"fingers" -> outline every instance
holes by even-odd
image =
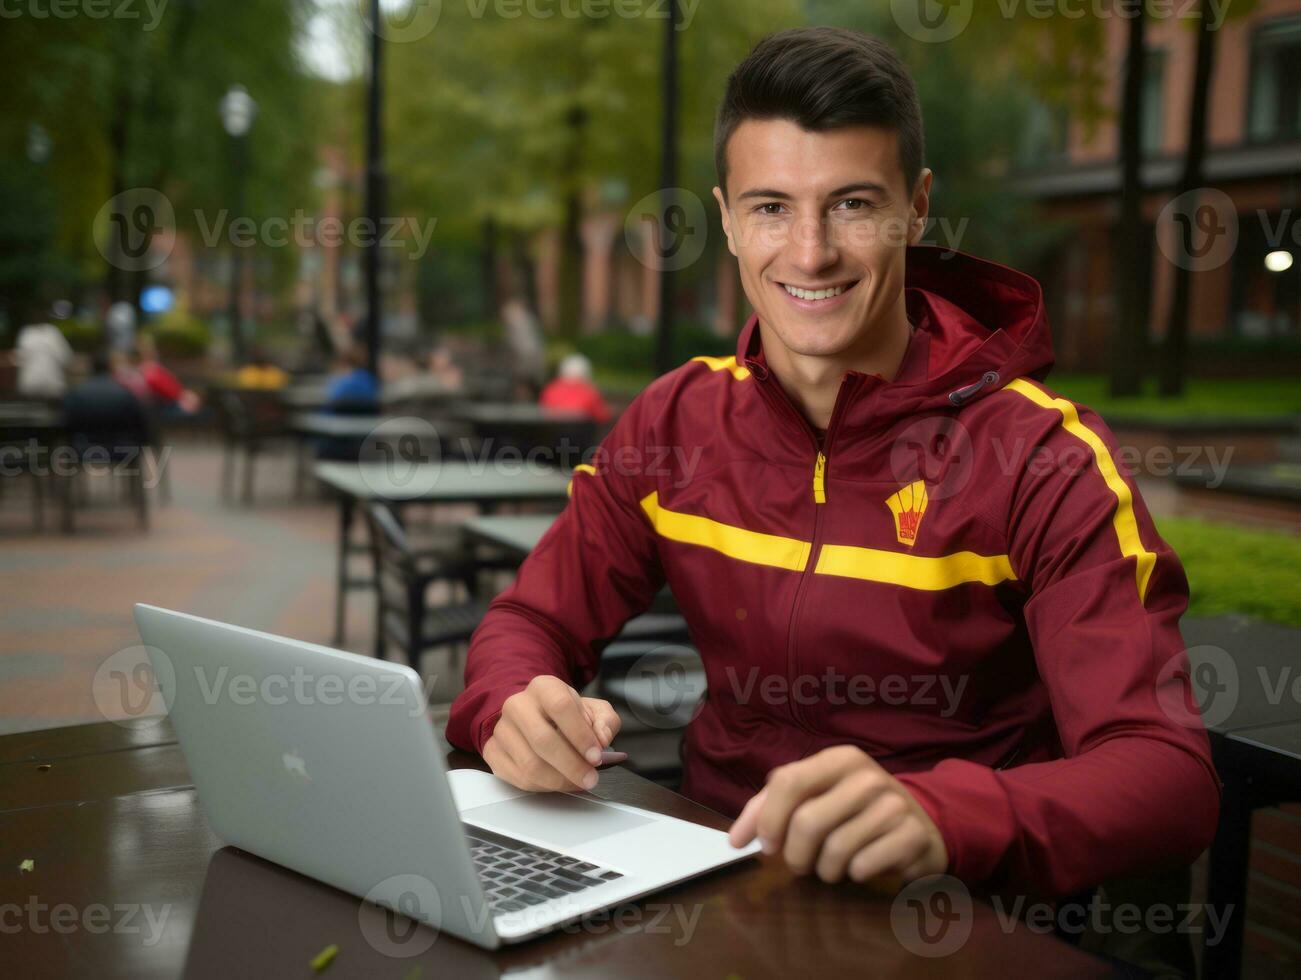
[[[828,791],[799,805],[791,816],[783,851],[786,864],[797,874],[810,873],[816,864],[822,877],[824,853],[834,840],[833,855],[827,867],[837,864],[835,855],[848,845],[853,843],[838,862],[841,871],[859,848],[871,838],[843,840],[845,828],[858,826],[860,834],[868,833],[873,825],[863,819],[884,804],[876,798],[884,793],[889,783],[872,770],[860,769],[845,776]]]
[[[602,744],[593,726],[598,719],[603,729],[618,729],[618,716],[601,701],[587,706],[573,688],[556,676],[542,675],[533,679],[525,689],[508,698],[489,742],[497,742],[490,764],[495,772],[520,787],[531,791],[589,789],[599,780],[595,768],[602,760]],[[485,744],[485,760],[489,756]]]
[[[850,746],[841,746],[823,751],[807,759],[776,768],[770,773],[767,787],[768,795],[758,819],[757,835],[766,853],[775,853],[783,849],[790,819],[796,808],[807,799],[825,792],[853,769],[881,769],[864,752]]]
[[[608,701],[594,698],[583,698],[582,702],[592,727],[598,736],[603,747],[608,747],[620,731],[622,722],[617,712]]]
[[[757,832],[759,814],[767,798],[768,789],[765,787],[749,800],[729,830],[729,841],[732,846],[738,848],[744,846],[754,839]]]
[[[579,785],[564,776],[535,752],[526,737],[511,720],[503,715],[494,729],[492,738],[485,744],[484,757],[495,774],[521,789],[533,792],[568,791],[582,789]]]
[[[913,819],[906,819],[864,847],[854,856],[849,865],[849,875],[854,881],[861,882],[885,872],[900,871],[911,866],[925,856],[928,844],[928,837],[920,821]]]
[[[586,789],[594,786],[597,780],[594,765],[583,756],[571,741],[570,731],[586,732],[586,736],[580,739],[586,752],[589,743],[594,750],[596,762],[600,759],[600,749],[577,704],[571,701],[569,710],[574,717],[563,719],[568,729],[559,728],[547,710],[560,710],[554,703],[545,708],[535,703],[526,702],[521,707],[514,720],[532,752],[541,760],[551,766],[571,783]]]
[[[895,792],[881,792],[869,801],[866,806],[831,830],[822,843],[819,851],[812,860],[816,862],[816,872],[819,878],[828,882],[840,881],[846,874],[851,860],[870,843],[891,831],[910,815],[908,802]]]

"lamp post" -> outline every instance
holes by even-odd
[[[662,83],[661,186],[661,207],[667,210],[677,179],[678,151],[677,139],[678,101],[678,60],[677,37],[680,14],[678,0],[669,0],[669,15],[666,19],[662,68]],[[659,311],[655,349],[655,370],[658,375],[666,373],[673,367],[672,352],[672,338],[674,323],[674,292],[673,271],[666,262],[661,262]],[[661,234],[667,226],[667,211],[660,215]]]
[[[247,135],[257,114],[257,105],[244,86],[236,84],[231,86],[219,102],[219,112],[223,126],[231,140],[233,194],[232,199],[234,219],[242,218],[247,164]],[[233,360],[238,365],[243,363],[244,349],[240,305],[240,291],[242,275],[242,254],[232,241],[229,299],[229,319]]]
[[[368,367],[373,376],[379,377],[378,365],[381,331],[381,305],[379,231],[384,204],[385,178],[383,166],[382,123],[383,103],[382,36],[380,0],[370,0],[370,43],[365,182],[365,208],[371,232],[364,254],[364,266],[367,318],[365,324]]]

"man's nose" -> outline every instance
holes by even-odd
[[[788,260],[793,267],[810,276],[815,275],[838,261],[838,249],[831,239],[827,225],[821,218],[805,217],[794,223],[791,230],[791,238],[787,245]]]

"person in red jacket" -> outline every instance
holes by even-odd
[[[1054,360],[1040,285],[1027,274],[961,252],[921,245],[932,183],[913,82],[896,54],[878,39],[820,27],[765,38],[731,76],[716,125],[717,202],[754,313],[729,358],[698,357],[655,381],[629,406],[589,463],[575,471],[568,504],[475,632],[446,734],[455,745],[480,752],[498,776],[527,790],[590,788],[621,719],[609,704],[577,693],[596,675],[602,647],[668,583],[688,624],[707,676],[707,694],[683,739],[684,795],[737,818],[730,835],[737,846],[756,837],[797,871],[832,881],[892,874],[905,881],[944,871],[972,885],[1064,897],[1108,879],[1191,862],[1210,842],[1217,821],[1219,784],[1192,698],[1179,625],[1189,584],[1177,557],[1160,537],[1104,421],[1043,383]]]
[[[565,357],[559,365],[558,376],[545,386],[539,396],[539,405],[544,408],[582,413],[600,425],[610,421],[611,411],[591,378],[591,362],[582,354],[572,354]]]

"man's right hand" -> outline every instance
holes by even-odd
[[[507,699],[492,735],[484,746],[483,755],[494,774],[521,789],[532,791],[567,791],[591,789],[597,782],[596,766],[600,763],[602,749],[609,746],[621,727],[621,719],[608,701],[581,697],[575,689],[554,675],[538,675],[526,688]]]

